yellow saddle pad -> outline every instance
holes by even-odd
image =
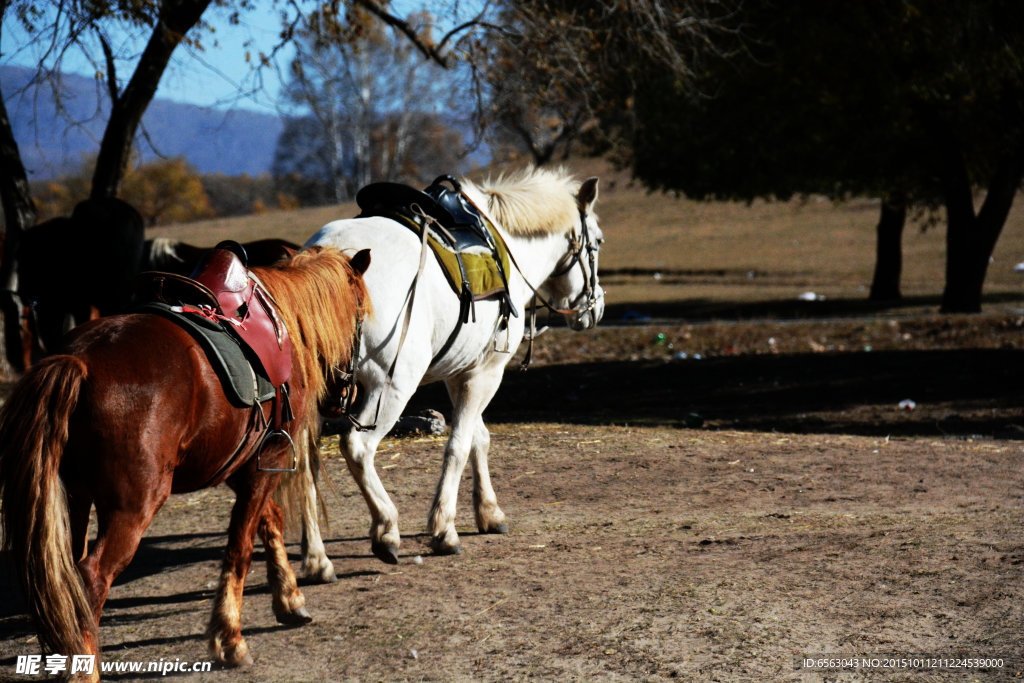
[[[490,222],[486,220],[485,224],[492,237],[492,242],[496,245],[497,257],[500,261],[500,266],[494,255],[483,247],[473,247],[457,252],[451,248],[432,232],[428,232],[427,240],[455,294],[462,294],[463,278],[459,265],[460,259],[473,300],[487,299],[508,292],[501,272],[509,273],[509,257],[503,241]],[[419,234],[422,228],[419,223],[403,214],[388,216],[398,220]]]

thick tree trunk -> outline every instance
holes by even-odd
[[[115,197],[129,160],[132,145],[142,117],[154,96],[163,73],[175,49],[182,41],[187,32],[198,22],[212,0],[166,0],[162,3],[159,16],[151,37],[127,86],[113,102],[110,116],[101,144],[92,183],[92,198]]]
[[[880,219],[877,227],[876,260],[874,275],[869,296],[870,301],[892,301],[901,299],[900,283],[902,267],[902,236],[904,229],[907,209],[905,197],[901,194],[894,194],[884,198],[881,203]]]
[[[941,306],[941,312],[973,313],[981,311],[983,286],[992,254],[1022,179],[1022,164],[1018,155],[1010,152],[1000,160],[989,184],[985,200],[976,216],[973,211],[973,202],[969,211],[964,208],[964,187],[957,192],[947,194],[947,248],[946,283]],[[968,194],[970,190],[964,171],[959,175]]]
[[[1008,146],[996,162],[995,170],[989,179],[986,196],[980,210],[975,214],[973,188],[960,141],[937,110],[923,110],[923,121],[934,144],[935,159],[947,215],[946,260],[946,279],[940,311],[950,313],[975,313],[981,310],[983,286],[991,256],[1021,182],[1024,169],[1024,150],[1015,145]]]
[[[946,280],[942,298],[941,313],[980,313],[984,279],[987,272],[989,254],[983,254],[974,238],[976,218],[968,220],[949,220],[947,228],[947,241]]]

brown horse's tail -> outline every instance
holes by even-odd
[[[92,613],[72,550],[66,497],[59,475],[60,462],[68,439],[68,424],[87,373],[85,364],[75,356],[53,356],[33,367],[18,384],[0,412],[0,514],[2,518],[4,548],[10,551],[39,633],[40,643],[45,651],[66,655],[92,653],[96,643]]]
[[[333,489],[333,483],[328,476],[322,460],[319,445],[319,415],[314,411],[304,430],[305,439],[296,442],[295,446],[299,456],[296,471],[283,474],[273,494],[274,500],[282,510],[287,530],[304,530],[302,523],[306,505],[312,502],[316,507],[318,518],[328,530],[329,522],[328,512],[321,493],[324,481]],[[307,499],[310,480],[315,491],[315,502]]]

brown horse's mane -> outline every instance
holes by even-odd
[[[313,247],[297,253],[291,258],[272,266],[252,269],[278,304],[280,314],[288,330],[293,345],[296,362],[293,372],[298,372],[304,380],[309,400],[321,400],[326,393],[327,379],[324,372],[345,362],[350,358],[355,337],[357,318],[370,313],[370,301],[364,284],[352,268],[347,257],[339,250],[326,247]]]

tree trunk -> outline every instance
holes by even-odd
[[[985,199],[979,212],[975,213],[973,190],[964,154],[956,135],[936,110],[922,110],[922,120],[934,144],[935,158],[947,215],[946,258],[946,279],[940,311],[944,313],[976,313],[981,311],[983,286],[991,256],[1024,174],[1024,149],[1009,145],[997,161],[994,172],[989,180]]]
[[[988,256],[981,253],[976,242],[973,238],[975,219],[965,220],[956,220],[950,219],[947,228],[947,240],[946,279],[940,311],[944,313],[976,313],[981,311],[982,290],[988,264]]]
[[[906,199],[900,192],[882,199],[880,217],[877,228],[876,259],[874,275],[869,296],[870,301],[893,301],[901,299],[900,283],[902,267],[902,246],[901,242],[906,218]]]
[[[5,224],[2,255],[0,262],[0,310],[3,316],[5,354],[11,366],[19,372],[25,370],[20,330],[21,316],[21,303],[17,293],[17,252],[21,234],[35,224],[36,212],[30,196],[29,185],[2,93],[0,93],[0,202],[2,202]],[[8,4],[0,1],[0,21]]]
[[[1021,182],[1023,165],[1018,155],[1012,151],[1001,158],[990,182],[985,200],[977,215],[963,208],[963,188],[951,197],[947,196],[947,250],[946,283],[940,312],[957,313],[980,313],[984,281],[992,254]],[[967,175],[965,169],[961,175],[964,184]]]
[[[134,138],[142,117],[154,96],[163,73],[175,49],[182,41],[187,32],[196,24],[212,0],[164,0],[152,35],[127,86],[118,98],[114,101],[101,144],[92,182],[91,198],[103,198],[116,196],[128,162]]]
[[[942,294],[942,313],[976,313],[981,311],[981,295],[993,250],[1013,205],[1024,170],[1020,155],[1012,149],[999,160],[988,184],[988,192],[977,216],[971,211],[964,211],[962,200],[946,198],[946,212],[948,219],[946,230],[946,287]],[[962,184],[967,182],[967,169],[962,172]],[[964,198],[963,187],[957,196]]]

